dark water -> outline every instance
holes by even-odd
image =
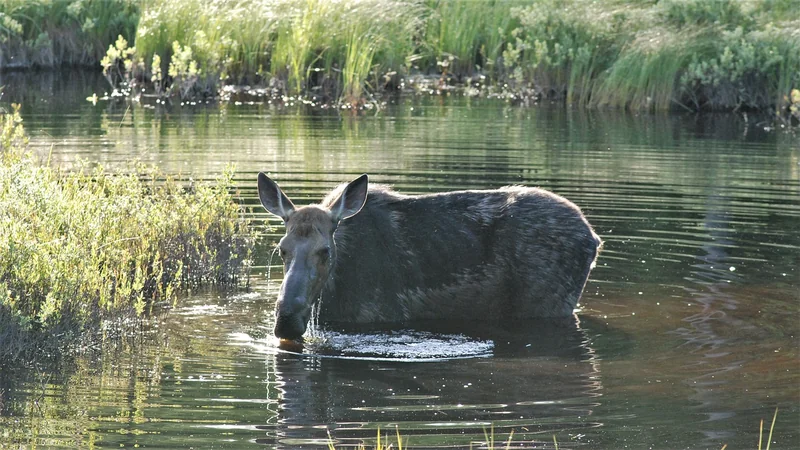
[[[364,172],[407,193],[527,184],[551,189],[580,205],[606,243],[575,319],[559,323],[533,321],[494,329],[480,325],[358,334],[316,333],[303,356],[279,350],[269,330],[281,270],[266,276],[270,250],[280,230],[276,221],[260,251],[252,291],[241,293],[204,292],[191,296],[131,337],[109,337],[56,369],[20,370],[0,365],[0,447],[205,448],[327,448],[328,433],[341,445],[374,444],[378,428],[394,439],[396,426],[405,438],[404,448],[483,448],[492,431],[499,449],[512,431],[515,448],[552,448],[554,435],[560,448],[757,448],[761,418],[768,426],[778,406],[772,449],[800,447],[800,150],[799,138],[740,115],[641,115],[518,107],[495,101],[443,98],[403,100],[374,115],[354,117],[265,104],[162,108],[88,103],[85,98],[103,87],[96,77],[75,73],[68,79],[51,76],[6,77],[3,105],[20,101],[32,144],[55,165],[74,168],[79,159],[124,169],[131,159],[155,163],[168,172],[208,180],[234,164],[244,206],[256,206],[255,174],[268,170],[299,204],[318,200],[334,185]],[[256,207],[256,220],[268,218]]]

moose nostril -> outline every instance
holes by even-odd
[[[301,338],[305,331],[305,324],[296,317],[284,318],[279,317],[274,328],[274,333],[276,337],[284,339],[297,339]]]

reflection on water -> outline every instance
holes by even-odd
[[[755,448],[759,422],[781,407],[773,439],[781,449],[800,443],[800,320],[800,259],[800,146],[795,135],[766,131],[737,115],[638,116],[510,106],[502,103],[448,98],[402,100],[377,116],[353,117],[279,108],[268,104],[168,110],[110,105],[93,106],[84,99],[102,87],[101,79],[83,74],[71,78],[3,76],[4,102],[20,101],[32,145],[63,167],[74,167],[79,159],[124,168],[132,158],[158,164],[167,171],[206,180],[235,164],[243,204],[260,223],[271,223],[253,290],[248,293],[198,292],[150,322],[111,328],[98,342],[85,343],[78,357],[47,365],[47,357],[27,368],[0,363],[0,447],[36,444],[41,447],[258,448],[323,448],[329,434],[343,445],[374,442],[378,427],[392,435],[397,425],[412,448],[461,447],[484,441],[484,431],[493,426],[497,443],[511,434],[523,448],[541,448],[557,437],[560,448],[722,448]],[[280,268],[266,277],[270,253],[282,228],[256,205],[255,174],[270,171],[301,203],[319,200],[333,185],[367,171],[374,181],[393,184],[401,192],[416,193],[521,183],[549,188],[579,204],[606,243],[585,292],[578,318],[562,323],[532,321],[494,329],[475,324],[420,324],[402,333],[379,330],[321,332],[299,354],[280,350],[270,332]]]

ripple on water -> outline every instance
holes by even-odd
[[[490,340],[480,340],[457,334],[438,334],[418,331],[405,330],[397,332],[370,334],[346,334],[335,332],[326,332],[323,342],[320,346],[321,350],[331,350],[335,353],[343,356],[368,357],[408,360],[432,360],[491,356],[494,348],[494,343]]]
[[[291,349],[288,353],[302,353],[311,356],[354,359],[377,360],[392,360],[412,362],[437,361],[462,358],[476,358],[492,356],[494,349],[494,342],[465,336],[458,334],[440,334],[422,331],[402,330],[370,333],[346,333],[330,331],[310,339],[296,349]],[[251,347],[260,352],[269,353],[286,350],[279,349],[279,340],[275,338],[254,338],[247,334],[237,333],[231,336],[232,340]]]

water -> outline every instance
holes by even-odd
[[[329,433],[339,445],[374,444],[378,428],[393,437],[397,426],[410,448],[482,448],[491,430],[499,444],[512,432],[517,448],[551,448],[554,435],[564,448],[757,448],[760,419],[768,426],[778,406],[773,449],[800,446],[800,231],[800,146],[796,137],[739,115],[634,115],[611,112],[586,113],[549,107],[525,108],[492,101],[449,98],[410,98],[377,113],[356,117],[267,104],[161,108],[87,103],[85,98],[104,88],[96,76],[73,74],[69,76],[5,76],[3,104],[19,101],[33,147],[60,167],[75,168],[80,159],[122,169],[133,159],[159,164],[165,171],[210,180],[234,164],[244,207],[253,207],[254,219],[274,225],[260,251],[252,289],[248,293],[197,292],[129,334],[114,333],[58,367],[28,370],[0,365],[0,448],[35,443],[38,447],[251,448],[326,448]],[[554,190],[580,205],[606,244],[584,294],[577,319],[557,323],[534,321],[493,329],[487,326],[440,324],[440,328],[317,334],[301,354],[280,349],[270,332],[281,269],[266,270],[280,225],[256,205],[256,172],[268,171],[298,204],[319,200],[333,185],[365,173],[408,194],[524,183]]]

